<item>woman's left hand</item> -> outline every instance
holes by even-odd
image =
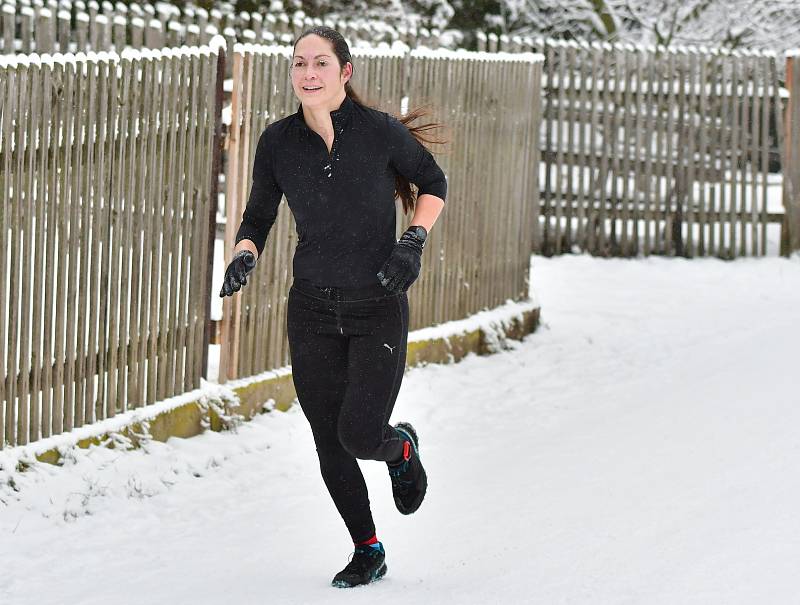
[[[247,283],[247,274],[255,267],[256,261],[255,255],[249,250],[245,249],[238,252],[227,267],[219,297],[231,296]]]
[[[395,293],[406,291],[418,277],[421,269],[421,256],[427,234],[426,230],[420,226],[411,226],[402,236],[395,246],[389,257],[377,275],[382,285],[389,290]]]

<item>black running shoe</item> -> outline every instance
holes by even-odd
[[[414,513],[420,506],[425,496],[427,488],[427,477],[419,457],[417,434],[411,424],[402,422],[394,427],[405,441],[403,453],[403,461],[396,465],[389,464],[388,468],[391,480],[394,499],[397,508],[401,513],[406,515]]]
[[[367,545],[357,546],[351,560],[346,567],[333,578],[332,585],[336,587],[347,588],[370,583],[381,578],[386,574],[387,568],[385,561],[385,552],[382,544],[378,542],[379,548]]]

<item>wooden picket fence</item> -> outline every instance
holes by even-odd
[[[427,243],[422,275],[410,291],[411,329],[469,316],[478,310],[527,296],[529,260],[538,209],[538,148],[542,57],[530,54],[500,55],[414,51],[408,55],[360,50],[354,53],[354,87],[367,102],[389,112],[399,113],[404,96],[410,108],[426,104],[434,109],[434,120],[447,124],[448,146],[436,156],[448,176],[448,201]],[[251,283],[235,299],[226,299],[223,312],[220,382],[289,364],[288,347],[284,330],[288,287],[291,281],[291,257],[296,237],[290,213],[284,199]],[[226,263],[230,258],[251,182],[252,162],[258,137],[267,124],[297,110],[288,73],[290,49],[240,45],[235,51],[233,110],[228,142]],[[398,236],[410,220],[398,211]]]
[[[0,284],[0,446],[23,444],[198,388],[208,342],[209,238],[213,238],[212,165],[218,103],[218,51],[205,47],[162,52],[82,57],[0,59],[0,266],[6,278]]]
[[[0,264],[9,278],[0,285],[0,446],[21,445],[196,389],[206,371],[211,322],[209,313],[218,178],[221,170],[224,49],[207,47],[53,57],[0,57]],[[463,317],[477,310],[527,296],[529,255],[538,202],[537,151],[542,58],[529,55],[506,58],[500,56],[361,53],[356,57],[356,82],[368,100],[398,114],[405,96],[412,107],[424,101],[435,105],[435,118],[450,125],[448,151],[439,157],[450,182],[449,205],[427,244],[425,270],[413,291],[413,328]],[[221,378],[250,375],[287,364],[285,308],[295,234],[285,203],[251,285],[236,297],[237,315],[228,317]],[[247,197],[254,143],[266,123],[297,110],[289,82],[287,50],[245,46],[235,59],[233,126],[229,132],[226,183],[230,212]],[[229,237],[241,218],[228,219]]]
[[[541,239],[536,250],[549,255],[577,249],[605,255],[665,254],[669,255],[734,257],[766,254],[767,224],[782,221],[781,207],[768,206],[769,165],[779,165],[782,148],[782,98],[777,73],[777,59],[774,54],[696,49],[655,48],[538,40],[545,57],[545,112],[542,144],[543,174]]]

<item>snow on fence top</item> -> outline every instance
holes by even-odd
[[[368,47],[364,46],[354,47],[351,50],[352,55],[358,57],[375,58],[379,57],[388,58],[401,58],[408,55],[408,47],[391,47],[387,46],[375,47]]]
[[[273,54],[289,57],[292,55],[292,46],[274,45],[269,45],[250,43],[235,43],[233,46],[234,53]]]
[[[293,47],[284,45],[269,45],[250,43],[237,43],[233,45],[233,52],[260,54],[264,53],[280,55],[288,57],[292,56]],[[402,49],[385,47],[355,47],[350,50],[354,57],[370,57],[401,58],[407,55],[407,51]]]
[[[226,47],[226,40],[221,36],[215,36],[210,40],[209,44],[200,46],[184,46],[172,48],[152,49],[143,48],[139,49],[127,48],[120,53],[112,51],[90,51],[73,53],[33,54],[0,55],[0,68],[5,69],[45,65],[52,66],[56,64],[67,65],[75,65],[88,62],[98,63],[107,62],[117,62],[121,60],[156,60],[162,58],[176,58],[188,56],[209,56],[218,54],[220,49]]]
[[[628,42],[617,42],[613,43],[594,41],[581,41],[539,37],[535,38],[526,37],[522,39],[523,44],[540,48],[544,47],[569,48],[585,50],[602,50],[608,52],[612,51],[624,52],[657,53],[678,55],[679,54],[708,54],[726,56],[776,57],[776,53],[770,50],[762,49],[744,49],[732,50],[720,47],[712,47],[688,45],[652,45],[636,44]]]
[[[454,50],[446,49],[429,49],[424,47],[415,49],[410,52],[412,57],[425,58],[448,59],[464,59],[488,61],[517,62],[525,62],[536,63],[544,61],[544,57],[541,53],[525,52],[503,52],[470,51],[463,49]]]
[[[401,58],[409,55],[416,58],[457,59],[510,62],[523,62],[536,63],[544,61],[544,57],[541,53],[526,52],[518,53],[469,51],[462,49],[457,50],[417,48],[409,51],[398,48],[384,47],[356,47],[351,50],[354,57],[374,58],[378,57],[389,58]],[[246,43],[235,43],[233,47],[234,52],[247,53],[266,53],[282,55],[288,57],[292,56],[292,47],[279,45],[265,45]]]

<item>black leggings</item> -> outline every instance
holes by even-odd
[[[289,293],[287,325],[293,380],[301,407],[311,426],[324,482],[355,543],[370,539],[375,533],[366,484],[355,458],[385,461],[398,460],[402,454],[402,439],[388,423],[402,381],[405,365],[408,328],[408,302],[406,293],[391,294],[380,285],[356,290],[318,287],[296,279]]]

